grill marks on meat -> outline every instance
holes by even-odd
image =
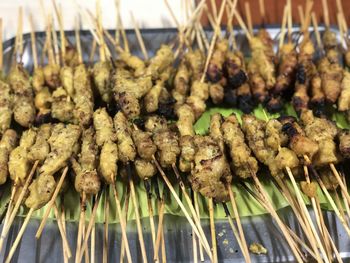
[[[256,160],[252,155],[251,150],[245,142],[244,134],[241,129],[237,119],[234,115],[230,115],[232,116],[227,117],[222,125],[222,129],[225,143],[228,147],[230,156],[232,160],[231,167],[232,170],[235,174],[237,176],[244,179],[250,177],[252,173],[257,173],[258,169],[258,164]]]
[[[194,191],[198,191],[203,195],[210,198],[214,198],[218,202],[229,201],[229,196],[226,188],[226,183],[231,183],[231,175],[230,168],[227,162],[224,154],[221,150],[219,145],[216,143],[214,139],[209,136],[195,136],[194,141],[196,148],[196,152],[194,156],[194,166],[189,179],[194,190]]]

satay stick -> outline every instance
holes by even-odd
[[[127,172],[129,177],[129,181],[131,197],[134,207],[135,212],[135,216],[138,234],[139,243],[140,245],[142,257],[143,262],[145,263],[149,262],[147,260],[147,256],[145,246],[143,235],[142,226],[139,211],[139,206],[138,201],[136,195],[135,188],[133,180],[131,176],[131,168],[130,163],[127,163]]]
[[[342,47],[345,42],[343,29],[342,22],[342,17],[341,13],[337,13],[336,17],[337,17],[338,28],[340,37],[340,42]]]
[[[288,42],[292,42],[292,25],[293,27],[292,20],[292,7],[291,0],[287,0],[288,12],[288,17],[287,21],[288,25]]]
[[[162,228],[164,217],[164,211],[165,207],[164,196],[161,201],[158,214],[159,214],[158,229],[157,233],[156,244],[154,248],[154,260],[157,261],[159,260],[159,250],[160,244],[162,237],[163,226]],[[193,231],[195,230],[192,227]],[[161,256],[164,257],[164,255]]]
[[[2,231],[0,239],[0,252],[2,249],[3,243],[10,229],[18,210],[26,193],[28,188],[36,169],[38,164],[39,164],[39,161],[36,161],[33,166],[27,178],[15,205],[9,217],[7,223],[5,219],[5,222]]]
[[[79,28],[79,17],[76,18],[75,29],[75,33],[76,45],[78,56],[78,60],[81,65],[83,62],[82,52],[80,39]]]
[[[46,222],[48,218],[52,208],[58,195],[61,188],[63,184],[68,171],[68,167],[65,167],[65,169],[63,171],[59,181],[53,194],[50,200],[47,205],[44,215],[37,231],[35,236],[38,240],[39,239],[46,224]]]
[[[186,218],[189,222],[192,228],[194,229],[195,233],[204,247],[210,259],[212,260],[212,255],[209,244],[205,237],[204,233],[201,234],[197,228],[197,226],[192,219],[176,192],[169,180],[166,176],[163,170],[154,156],[153,155],[153,160],[156,165],[158,170],[160,173],[164,181],[168,187],[176,201],[180,207]],[[195,213],[193,213],[192,216],[197,217]]]
[[[323,256],[323,259],[327,262],[329,263],[331,261],[330,260],[327,256],[327,255],[326,251],[321,242],[321,240],[319,236],[313,223],[309,213],[307,209],[300,191],[299,187],[298,187],[294,177],[290,168],[286,166],[286,170],[289,177],[291,181],[301,208],[302,208],[303,211],[306,217],[307,221],[308,222],[312,232],[318,244],[318,246]]]
[[[147,202],[149,215],[150,225],[152,240],[152,244],[154,249],[155,244],[156,234],[153,214],[152,201],[151,195],[149,187],[149,183],[148,179],[146,180],[144,180],[144,185],[147,192]]]
[[[95,263],[95,256],[96,250],[95,252],[96,248],[95,250],[96,242],[96,237],[95,224],[93,224],[91,232],[91,248],[90,253],[91,263]]]
[[[250,5],[248,1],[246,1],[244,7],[245,5],[245,10],[247,22],[248,28],[251,35],[253,35],[253,27],[251,13]]]
[[[350,229],[345,220],[341,215],[339,210],[334,202],[333,198],[330,196],[329,192],[326,188],[322,180],[314,168],[315,167],[309,166],[308,167],[317,180],[329,203],[332,207],[337,216],[342,224],[347,234],[350,236]]]
[[[281,220],[277,214],[267,194],[264,190],[259,180],[256,175],[252,172],[252,177],[254,181],[259,194],[261,195],[262,199],[265,203],[266,207],[270,210],[268,210],[271,215],[272,215],[283,234],[286,239],[286,240],[294,255],[296,260],[301,263],[301,262],[305,262],[302,259],[297,247],[295,243],[291,237],[285,225]]]
[[[77,246],[76,252],[75,263],[78,263],[82,260],[79,260],[79,259],[81,252],[82,235],[85,230],[83,228],[83,220],[85,220],[85,216],[86,202],[86,194],[84,191],[81,193],[80,208],[80,212],[78,229],[77,238]]]
[[[284,43],[285,35],[287,20],[288,11],[288,7],[287,4],[284,8],[283,16],[282,21],[281,29],[280,34],[279,49],[281,49]]]
[[[112,184],[113,188],[114,196],[116,202],[116,206],[119,219],[122,233],[122,237],[125,245],[126,252],[128,263],[130,263],[132,262],[130,250],[127,237],[126,230],[126,225],[124,220],[120,202],[116,188],[115,181],[114,179]]]
[[[116,0],[116,9],[117,17],[116,15],[117,21],[117,31],[115,32],[120,32],[123,40],[124,50],[129,53],[130,53],[129,45],[128,42],[126,34],[124,29],[123,24],[121,17],[120,10],[120,1],[118,0]],[[116,40],[119,45],[119,35],[120,34],[116,34],[116,39]],[[118,35],[118,38],[117,36]]]
[[[323,14],[324,23],[325,23],[327,29],[329,29],[330,23],[329,16],[329,12],[327,0],[322,0]]]
[[[350,208],[348,202],[343,202],[345,203],[345,207],[347,212],[348,217],[350,220]],[[345,187],[347,188],[346,178],[345,177],[343,173],[342,179],[343,177],[343,182]],[[342,191],[343,199],[345,199],[344,194],[343,196],[343,192]]]
[[[65,61],[66,47],[66,41],[64,32],[64,28],[63,21],[61,13],[58,8],[55,0],[52,0],[52,1],[56,15],[59,25],[60,36],[61,46],[61,50],[62,64],[65,65]]]
[[[34,208],[31,208],[26,216],[24,221],[19,231],[13,244],[5,261],[5,263],[10,263],[13,256],[17,248],[19,243],[21,240],[27,226],[32,215],[34,211]]]
[[[95,52],[96,52],[97,43],[94,37],[93,41],[89,57],[89,62],[91,65],[94,61]]]
[[[249,252],[245,237],[242,225],[240,219],[239,212],[238,214],[238,209],[235,198],[234,194],[230,185],[228,185],[226,186],[228,190],[232,208],[237,225],[239,233],[240,243],[241,243],[240,247],[243,254],[245,258],[245,261],[249,263],[251,260],[249,254]]]
[[[86,251],[87,249],[88,241],[94,227],[95,223],[96,216],[97,210],[100,202],[101,194],[102,196],[101,192],[99,192],[96,197],[94,206],[92,209],[92,210],[89,222],[86,231],[84,234],[84,238],[82,242],[81,251]],[[78,262],[81,262],[83,254],[81,252],[78,258]]]
[[[210,227],[212,243],[213,258],[212,262],[215,263],[219,262],[218,261],[217,247],[216,236],[215,226],[214,215],[213,199],[212,198],[208,198],[208,206],[210,222]]]
[[[106,190],[110,188],[105,188],[105,192],[104,215],[104,229],[103,248],[103,263],[107,263],[108,261],[108,228],[109,210],[109,203],[108,192],[110,191]]]
[[[124,205],[124,209],[125,223],[127,226],[128,218],[128,214],[130,195],[130,188],[131,187],[127,186],[127,192],[125,198]],[[125,252],[125,244],[123,239],[122,238],[121,247],[120,262],[124,262]]]
[[[36,44],[36,40],[35,36],[33,20],[32,13],[30,13],[29,16],[29,22],[31,29],[30,36],[31,34],[31,39],[32,55],[33,59],[34,69],[37,69],[38,67],[37,51]]]
[[[53,39],[53,47],[55,58],[55,63],[59,65],[60,65],[60,54],[58,46],[58,42],[57,35],[55,29],[54,21],[52,17],[51,27]]]
[[[61,217],[60,212],[57,206],[56,201],[53,206],[55,216],[57,220],[58,229],[59,229],[61,236],[63,244],[63,249],[64,253],[66,253],[68,258],[71,258],[72,255],[71,252],[67,238],[61,221]]]
[[[305,242],[298,237],[289,227],[285,225],[287,231],[296,242],[300,245],[315,259],[317,258],[313,251],[309,248],[309,246],[305,244]],[[265,201],[263,200],[261,196],[252,191],[248,186],[243,183],[240,184],[246,189],[249,194],[253,196],[266,211],[269,212],[270,208],[266,205]],[[272,216],[271,214],[272,218],[274,218],[273,214]]]
[[[216,24],[216,27],[214,31],[214,35],[212,38],[209,50],[203,73],[201,78],[201,82],[204,82],[206,74],[206,72],[208,68],[211,57],[213,53],[217,37],[218,37],[220,29],[220,26],[224,11],[224,8],[226,4],[226,0],[223,0],[223,1],[221,5],[218,20]],[[238,2],[235,0],[235,4],[236,3]],[[236,5],[234,4],[233,4],[234,6]]]
[[[149,59],[145,46],[140,30],[137,22],[132,12],[130,12],[131,18],[134,25],[134,28],[139,45],[145,59],[146,60],[148,60]]]
[[[316,41],[319,48],[322,49],[322,43],[320,35],[318,28],[318,24],[317,19],[315,13],[316,12],[312,12],[311,17],[313,25],[316,38]]]
[[[106,59],[105,48],[105,44],[103,35],[102,24],[102,18],[100,0],[97,0],[96,3],[96,30],[98,34],[100,40],[99,51],[100,55],[100,59],[103,63]]]
[[[66,237],[66,223],[65,216],[64,201],[63,197],[62,195],[61,202],[61,220],[64,234]],[[64,254],[64,263],[68,263],[68,258],[65,252]]]
[[[349,204],[350,202],[350,197],[347,189],[344,184],[342,179],[341,178],[341,177],[334,164],[332,162],[330,165],[329,163],[330,169],[331,167],[332,172],[336,178],[338,182],[342,192],[345,197],[345,202],[346,200]]]
[[[193,230],[192,231],[192,239],[193,255],[193,261],[194,263],[198,263],[198,255],[197,242],[195,234]]]
[[[264,0],[259,0],[259,9],[262,21],[263,26],[264,26],[266,21],[265,20],[266,13],[265,10],[265,4]]]
[[[179,172],[176,165],[174,163],[172,166],[174,172],[176,176],[178,181],[179,181],[179,185],[184,196],[187,204],[190,209],[191,214],[194,219],[194,221],[196,225],[201,236],[206,242],[207,243],[205,235],[203,230],[201,226],[200,219],[192,203],[192,201],[186,190],[184,183],[182,180]]]
[[[237,45],[236,40],[234,35],[233,24],[234,13],[234,9],[230,8],[229,4],[228,6],[227,4],[227,9],[229,13],[227,23],[227,30],[229,33],[229,37],[228,39],[230,44],[232,41],[232,45],[233,49],[237,49]]]
[[[19,26],[20,30],[19,33],[20,31],[19,40],[19,51],[20,61],[22,60],[23,50],[23,8],[21,5],[19,8]]]
[[[200,214],[198,200],[198,193],[195,191],[193,191],[193,195],[194,203],[195,210],[198,217],[200,220]],[[203,248],[201,244],[199,242],[199,251],[200,261],[204,262]]]

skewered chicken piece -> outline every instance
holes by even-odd
[[[308,137],[319,145],[319,150],[316,154],[312,160],[312,162],[316,167],[328,165],[332,163],[334,164],[339,162],[341,160],[339,155],[337,149],[334,139],[338,132],[336,125],[330,121],[322,118],[318,118],[313,115],[312,111],[307,110],[302,112],[301,116],[301,120],[303,125],[306,136]]]
[[[118,158],[118,147],[116,143],[115,144],[116,138],[112,118],[108,114],[105,108],[95,110],[93,117],[93,122],[96,133],[96,143],[100,150],[99,166],[98,169],[101,175],[108,184],[112,184],[115,180],[113,176],[117,175],[118,168],[117,164]]]
[[[176,102],[175,110],[180,106],[185,103],[186,99],[187,96],[190,90],[190,83],[191,73],[189,67],[188,67],[185,59],[182,59],[177,69],[177,71],[174,80],[174,88],[172,91],[172,95]]]
[[[143,60],[142,60],[138,57],[131,54],[127,52],[121,52],[119,55],[119,57],[130,69],[134,70],[134,76],[137,77],[143,76],[145,73],[146,66]]]
[[[278,120],[274,119],[270,120],[267,122],[262,121],[251,115],[244,115],[242,119],[243,122],[242,129],[245,133],[250,148],[254,153],[258,160],[268,166],[272,176],[279,176],[283,177],[283,172],[286,167],[293,169],[297,168],[299,165],[299,161],[295,153],[289,149],[283,146],[286,144],[287,138],[282,132],[282,124]]]
[[[151,76],[152,80],[156,80],[160,78],[160,76],[167,68],[173,64],[174,60],[174,55],[170,46],[166,45],[162,45],[157,51],[155,55],[150,61],[150,63],[147,68],[146,71],[145,75],[147,76]]]
[[[5,131],[10,128],[13,112],[13,96],[12,91],[9,84],[7,84],[4,80],[0,80],[0,134],[4,134]]]
[[[14,104],[13,112],[15,121],[24,127],[30,127],[34,121],[36,112],[34,105],[33,91],[31,85],[28,75],[21,64],[17,64],[11,68],[10,72],[8,76],[8,83],[9,83],[14,95],[13,106]]]
[[[48,141],[51,135],[52,125],[50,124],[43,124],[38,128],[36,137],[35,142],[30,148],[30,149],[28,153],[28,158],[33,162],[37,161],[42,162],[46,159],[50,151],[50,147]]]
[[[150,161],[157,150],[157,146],[153,143],[152,138],[152,134],[149,132],[145,132],[138,129],[139,130],[133,130],[132,133],[132,137],[136,147],[138,155],[143,159],[147,161]]]
[[[221,39],[223,40],[218,40],[215,45],[215,49],[211,58],[209,62],[208,69],[206,73],[207,79],[212,82],[214,83],[219,82],[222,78],[224,73],[223,70],[224,63],[226,58],[226,54],[229,48],[229,44],[227,39]]]
[[[73,112],[75,118],[79,125],[86,127],[90,124],[93,115],[94,101],[93,93],[92,91],[89,73],[84,64],[81,64],[74,69],[74,73],[73,82],[75,93],[73,100],[75,104],[75,108]]]
[[[194,157],[194,166],[189,179],[194,191],[199,191],[203,195],[209,198],[214,198],[218,202],[229,201],[229,195],[226,188],[226,184],[231,182],[232,177],[231,175],[230,168],[224,154],[221,150],[219,144],[214,139],[209,136],[194,136],[194,143],[196,147],[196,151]]]
[[[79,162],[74,159],[76,158],[71,158],[72,167],[76,175],[74,184],[76,190],[80,193],[84,193],[88,195],[94,195],[98,193],[100,189],[101,182],[96,170],[97,154],[97,150],[95,140],[95,134],[94,129],[91,127],[83,131],[82,138],[82,142],[81,151],[79,155]]]
[[[232,52],[234,51],[228,51],[226,54],[226,58],[224,66],[225,71],[227,76],[227,80],[230,87],[234,89],[239,87],[244,84],[248,80],[247,78],[247,74],[245,71],[245,66],[243,54],[238,51]]]
[[[74,103],[71,98],[67,92],[63,87],[58,87],[52,94],[52,99],[51,112],[52,118],[56,119],[62,122],[74,123],[74,110],[75,106]]]
[[[202,76],[205,64],[205,55],[200,49],[196,49],[191,51],[186,52],[185,56],[185,60],[188,67],[191,72],[191,78],[192,82],[197,81],[195,80],[200,80]]]
[[[350,110],[350,73],[346,71],[344,71],[344,76],[341,85],[341,92],[338,101],[338,110],[341,111],[346,111]]]
[[[47,156],[43,164],[40,168],[39,171],[41,174],[52,175],[58,171],[66,166],[69,159],[75,151],[81,132],[80,126],[70,124],[66,125],[60,123],[53,126],[50,138],[48,140],[50,147],[50,152]]]
[[[48,87],[44,87],[38,92],[37,92],[35,96],[34,103],[35,106],[38,111],[36,121],[36,123],[41,123],[45,122],[47,117],[50,116],[51,112],[52,95]]]
[[[186,104],[187,104],[191,107],[196,119],[197,119],[205,112],[206,108],[206,107],[205,101],[208,99],[209,95],[209,85],[206,83],[198,81],[196,81],[192,83],[190,96],[186,99]]]
[[[74,85],[74,68],[70,66],[63,66],[60,70],[60,78],[62,85],[68,96],[69,96],[72,98],[73,98],[75,94]]]
[[[15,131],[11,129],[7,129],[3,134],[0,143],[0,185],[4,184],[6,182],[9,172],[9,163],[8,165],[9,160],[9,156],[11,152],[15,147],[17,145],[18,137],[16,131]]]
[[[99,94],[104,102],[108,104],[111,102],[112,98],[111,90],[110,89],[110,78],[112,67],[111,68],[111,63],[108,61],[102,61],[94,64],[92,72],[93,73],[93,77],[94,83],[97,89]]]
[[[43,72],[46,85],[47,85],[52,89],[54,89],[60,86],[61,85],[60,72],[60,67],[58,64],[54,64],[52,63],[43,67]]]
[[[44,71],[42,67],[38,67],[36,68],[35,68],[33,73],[32,80],[32,85],[35,93],[42,91],[41,90],[45,85],[45,80]]]
[[[339,136],[339,149],[341,154],[344,158],[349,159],[350,157],[350,134],[348,130],[344,130],[340,132],[338,136]]]
[[[257,173],[258,169],[258,164],[255,158],[253,157],[250,149],[245,142],[244,134],[241,129],[237,119],[234,115],[230,115],[232,116],[227,117],[221,127],[222,127],[225,143],[230,149],[229,153],[232,160],[231,166],[231,170],[234,171],[235,175],[241,178],[246,178],[250,177],[252,173]]]
[[[25,130],[22,134],[19,144],[10,154],[9,158],[8,167],[11,179],[15,182],[22,184],[24,183],[27,176],[31,168],[32,163],[28,157],[28,153],[31,147],[35,142],[35,140],[37,133],[35,129],[31,128],[32,129]]]

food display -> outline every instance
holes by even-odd
[[[63,257],[66,263],[75,256],[75,262],[89,259],[89,242],[95,242],[92,237],[97,211],[103,211],[104,235],[103,263],[108,261],[108,229],[110,213],[115,213],[114,217],[121,227],[121,260],[137,261],[129,244],[127,226],[129,206],[132,206],[142,261],[147,263],[147,256],[152,253],[155,261],[166,259],[163,223],[167,202],[174,202],[179,213],[186,218],[191,227],[195,261],[197,261],[197,244],[202,257],[213,262],[221,261],[218,249],[214,212],[222,205],[245,261],[251,262],[251,253],[270,253],[262,244],[255,242],[247,243],[244,228],[240,221],[241,204],[237,195],[244,192],[271,216],[297,262],[312,260],[330,262],[341,259],[339,251],[323,219],[320,196],[328,202],[350,239],[349,210],[350,197],[346,183],[348,163],[350,156],[350,132],[344,127],[350,127],[350,94],[349,53],[339,46],[348,42],[342,8],[338,9],[339,31],[343,34],[340,42],[326,20],[326,27],[321,36],[312,8],[312,1],[308,0],[300,28],[293,27],[291,1],[285,5],[278,45],[264,25],[254,30],[248,18],[246,25],[236,8],[237,1],[222,1],[215,15],[211,39],[198,22],[208,5],[202,1],[193,9],[193,21],[178,30],[176,39],[160,45],[151,58],[145,50],[139,28],[135,25],[136,34],[145,59],[135,56],[136,50],[130,50],[127,38],[119,20],[115,39],[102,26],[98,1],[96,16],[90,15],[95,49],[90,57],[98,50],[99,60],[87,62],[82,50],[79,29],[75,30],[75,44],[69,42],[62,27],[62,15],[53,1],[60,28],[54,28],[48,17],[44,48],[41,55],[48,58],[48,64],[39,65],[34,27],[31,34],[33,69],[22,62],[21,24],[16,37],[15,58],[11,65],[5,65],[0,83],[0,184],[10,192],[4,204],[0,246],[0,251],[4,248],[15,217],[20,214],[26,217],[19,233],[5,258],[5,262],[10,262],[23,235],[30,218],[37,210],[44,211],[35,238],[40,238],[52,210],[62,238]],[[64,202],[57,202],[73,191],[80,200],[77,204],[79,225],[75,250],[67,238],[64,215]],[[267,183],[283,197],[297,218],[301,233],[294,232],[276,211],[273,200],[265,188]],[[230,22],[233,18],[237,20],[248,42],[250,51],[247,55],[235,44],[235,33]],[[145,244],[142,217],[149,217],[152,244]],[[208,213],[210,221],[210,237],[204,233],[201,218],[203,213]],[[217,29],[226,10],[227,16],[226,34]],[[142,195],[140,191],[147,192],[147,208],[141,207]],[[201,213],[198,207],[198,194],[204,201]],[[312,21],[317,42],[309,30]],[[310,208],[316,215],[314,221],[310,215]],[[292,37],[294,33],[299,34],[298,40]],[[126,191],[121,199],[121,187]],[[197,128],[198,124],[204,127],[200,132]],[[162,195],[158,185],[162,183]]]

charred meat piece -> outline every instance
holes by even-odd
[[[349,159],[350,157],[350,132],[347,130],[343,130],[345,131],[340,132],[339,137],[339,148],[340,152],[344,158]]]
[[[133,140],[136,146],[137,152],[140,157],[145,160],[148,161],[152,160],[153,155],[154,155],[157,149],[156,145],[153,143],[152,139],[152,135],[150,132],[146,132],[139,130],[133,130],[132,135]]]
[[[208,69],[206,73],[207,79],[212,82],[214,83],[219,82],[223,75],[223,66],[226,59],[226,54],[228,50],[228,41],[224,39],[220,40],[215,44],[214,51],[211,58],[209,62]]]

